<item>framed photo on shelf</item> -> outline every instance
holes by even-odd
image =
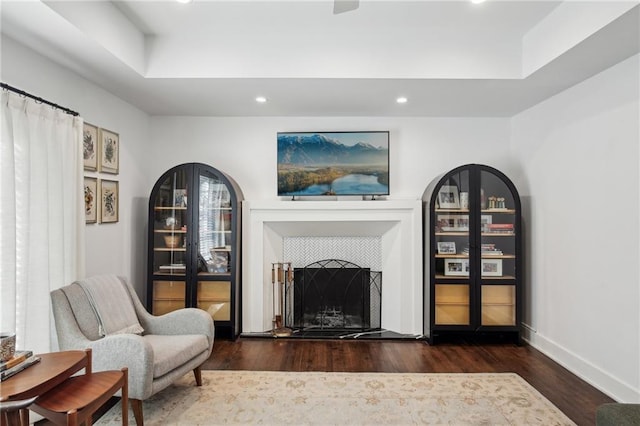
[[[458,187],[454,185],[443,185],[440,189],[438,193],[438,199],[439,207],[445,209],[460,209],[459,192]]]
[[[456,254],[456,251],[455,242],[437,242],[437,246],[438,254]]]
[[[115,181],[102,179],[100,182],[100,201],[100,215],[102,223],[113,223],[118,222],[119,198],[119,194],[118,181]]]
[[[83,152],[84,170],[93,171],[97,171],[98,161],[98,128],[91,124],[85,122],[83,125]]]
[[[502,259],[484,259],[484,257],[481,261],[481,276],[502,276]]]
[[[96,223],[98,216],[98,179],[91,177],[84,177],[84,194],[85,216],[85,223]]]
[[[451,215],[447,214],[438,214],[437,217],[437,228],[444,232],[464,232],[469,231],[469,215],[463,215],[455,214]]]
[[[173,206],[176,207],[186,207],[187,205],[187,190],[185,189],[176,189],[172,192],[174,192],[174,199]]]
[[[100,171],[105,173],[118,174],[119,172],[119,154],[120,146],[118,134],[102,128],[100,130]]]
[[[469,259],[449,259],[444,259],[444,276],[469,276]]]

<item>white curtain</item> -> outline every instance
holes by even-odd
[[[82,134],[83,120],[3,89],[1,97],[0,204],[0,278],[1,294],[0,331],[17,333],[16,347],[40,353],[58,350],[50,307],[50,291],[68,284],[84,276],[84,224]]]

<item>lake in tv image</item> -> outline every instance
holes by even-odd
[[[341,195],[389,195],[389,131],[375,131],[373,132],[304,132],[300,133],[282,132],[277,134],[278,158],[278,196]]]

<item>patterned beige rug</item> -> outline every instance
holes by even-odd
[[[563,413],[518,375],[510,373],[492,374],[434,374],[284,372],[221,371],[203,371],[203,386],[197,388],[192,374],[187,375],[173,385],[143,403],[145,425],[208,425],[223,424],[244,425],[248,424],[277,425],[400,425],[417,424],[442,425],[575,425]],[[96,425],[121,425],[120,404],[116,404]],[[130,424],[134,424],[133,414],[129,415]]]

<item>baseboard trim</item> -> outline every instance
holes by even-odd
[[[637,403],[640,399],[640,389],[635,389],[628,384],[610,375],[606,372],[574,353],[559,345],[555,342],[541,335],[531,328],[523,327],[523,338],[530,345],[573,373],[580,378],[618,402],[630,402]]]

